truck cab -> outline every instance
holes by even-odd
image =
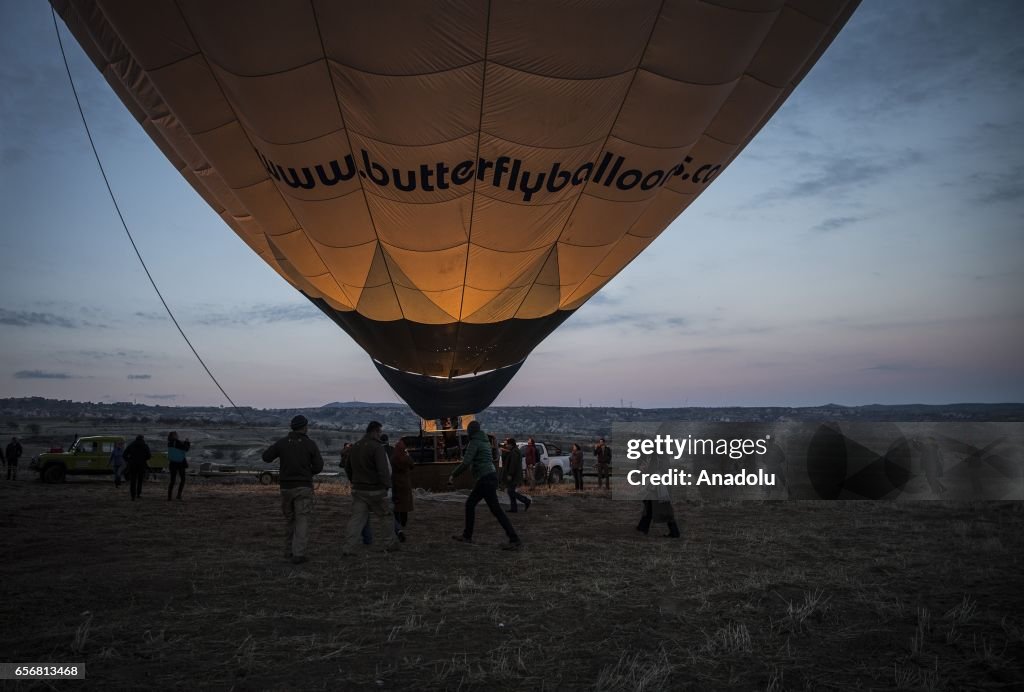
[[[122,436],[101,436],[79,437],[66,452],[49,452],[40,454],[31,461],[30,468],[40,474],[40,480],[49,483],[62,483],[67,475],[102,475],[114,473],[110,463],[110,456],[116,442],[126,443]],[[168,469],[168,459],[165,451],[155,451],[151,445],[152,456],[147,465],[150,471],[162,471]]]
[[[540,459],[535,470],[536,476],[535,481],[557,484],[562,482],[563,478],[569,474],[569,455],[563,455],[557,446],[535,441],[535,445],[539,453]],[[524,475],[526,472],[526,452],[527,442],[518,442],[517,445],[523,457],[523,463]]]

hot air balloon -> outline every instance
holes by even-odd
[[[828,46],[857,6],[857,0],[408,0],[389,2],[316,0],[53,0],[52,4],[107,81],[166,157],[241,239],[366,350],[387,382],[420,416],[430,419],[485,409],[540,342],[639,254],[716,178],[770,118]]]

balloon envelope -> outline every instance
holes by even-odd
[[[323,0],[53,0],[54,6],[118,95],[181,174],[253,250],[365,348],[389,383],[425,419],[479,410],[490,404],[536,345],[631,261],[715,179],[780,106],[853,12],[857,0],[463,0],[354,3]]]

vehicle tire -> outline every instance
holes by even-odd
[[[549,483],[556,484],[560,484],[563,480],[563,472],[561,467],[556,466],[551,469],[549,479]]]
[[[66,475],[66,470],[63,464],[54,463],[46,466],[41,473],[41,479],[47,483],[61,483],[65,481]]]
[[[262,485],[271,485],[273,481],[272,473],[266,472],[261,472],[258,477],[259,483]]]

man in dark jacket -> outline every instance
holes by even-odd
[[[351,482],[352,512],[347,528],[346,543],[342,555],[353,555],[361,541],[362,534],[370,516],[374,516],[379,524],[378,535],[385,551],[398,550],[398,541],[393,528],[394,517],[388,495],[391,487],[391,468],[384,446],[381,442],[382,424],[373,420],[367,427],[365,436],[354,444],[346,460],[346,473]]]
[[[303,415],[297,415],[290,421],[291,432],[271,445],[262,455],[263,461],[269,464],[280,458],[280,488],[283,513],[287,521],[285,548],[285,558],[291,560],[293,564],[300,564],[307,561],[305,554],[314,499],[313,476],[321,472],[324,464],[319,448],[307,435],[308,421]]]
[[[16,480],[17,468],[18,462],[22,453],[22,446],[16,437],[12,437],[11,441],[7,446],[5,452],[7,467],[7,480]]]
[[[510,501],[510,512],[514,513],[518,511],[517,501],[523,503],[526,512],[532,503],[531,499],[517,492],[516,488],[522,483],[523,471],[522,455],[514,439],[510,437],[505,443],[502,453],[503,468],[502,473],[502,482],[505,484]]]
[[[451,536],[454,540],[471,544],[474,529],[476,504],[483,500],[507,534],[509,541],[502,549],[515,550],[521,548],[522,544],[511,523],[501,507],[497,498],[498,481],[489,440],[482,430],[479,421],[473,420],[467,428],[469,442],[464,451],[462,461],[452,472],[448,480],[448,485],[453,485],[455,478],[467,469],[471,470],[476,483],[465,504],[465,525],[463,533]]]
[[[139,435],[125,448],[123,456],[128,465],[129,481],[131,497],[132,501],[141,496],[142,483],[148,470],[148,461],[152,455],[143,435]]]

